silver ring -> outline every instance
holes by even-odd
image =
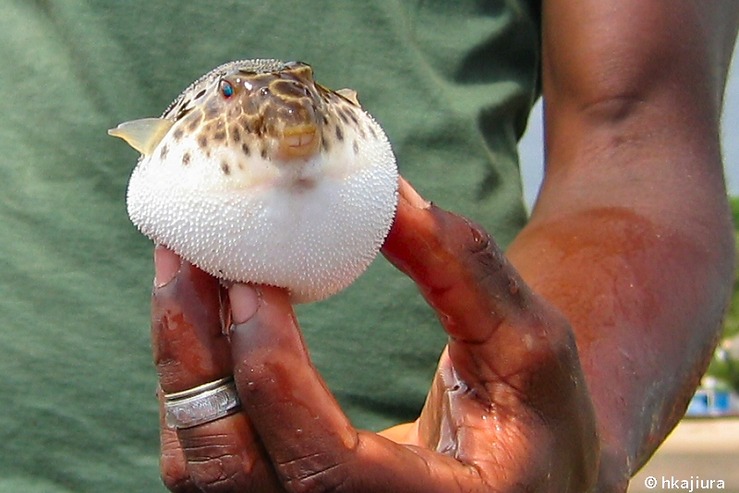
[[[183,391],[164,395],[165,421],[168,427],[182,429],[196,426],[215,421],[238,411],[241,405],[233,377],[227,377]]]

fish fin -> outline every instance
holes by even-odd
[[[358,95],[356,91],[352,89],[347,88],[343,88],[336,91],[335,92],[346,99],[358,106],[362,106],[361,105],[358,99]]]
[[[123,139],[132,147],[144,155],[149,155],[156,147],[173,125],[172,121],[160,118],[144,118],[121,123],[115,128],[108,130],[109,135]]]

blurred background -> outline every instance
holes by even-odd
[[[735,281],[732,302],[724,324],[724,333],[708,371],[690,406],[687,415],[648,463],[631,482],[629,493],[639,493],[657,491],[721,491],[739,493],[739,395],[739,296],[739,282]],[[731,199],[737,243],[739,243],[739,56],[735,50],[730,77],[726,91],[722,128],[724,162],[728,192]],[[519,146],[525,198],[530,210],[541,182],[543,157],[542,107],[540,101],[531,116],[526,134]]]

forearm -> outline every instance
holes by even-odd
[[[679,419],[710,356],[719,330],[721,315],[730,290],[733,257],[730,232],[726,222],[707,232],[705,223],[718,223],[715,217],[725,217],[720,207],[704,207],[704,224],[696,211],[693,225],[674,225],[654,211],[657,205],[643,206],[627,202],[617,205],[594,200],[591,204],[583,203],[569,210],[538,215],[510,247],[509,256],[533,289],[557,306],[569,319],[575,332],[582,364],[595,406],[602,443],[602,471],[624,478],[632,474],[644,461]]]
[[[733,236],[723,180],[718,130],[726,66],[736,30],[736,9],[723,10],[720,3],[622,1],[617,4],[552,0],[544,3],[544,83],[547,174],[530,222],[509,249],[508,255],[534,289],[562,310],[571,322],[597,414],[602,446],[601,491],[625,487],[625,479],[640,467],[679,419],[708,361],[720,329],[720,322],[731,287],[734,256]]]

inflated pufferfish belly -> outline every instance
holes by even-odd
[[[273,285],[288,288],[295,303],[324,299],[351,284],[369,265],[378,252],[392,224],[397,202],[397,169],[393,153],[383,129],[360,106],[353,90],[332,91],[314,82],[311,67],[303,63],[272,60],[246,60],[223,64],[196,81],[171,104],[161,117],[125,122],[108,133],[123,138],[142,153],[128,185],[127,206],[130,218],[142,233],[213,275],[226,280]]]

